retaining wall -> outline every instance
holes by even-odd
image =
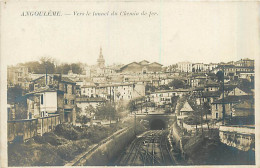
[[[67,165],[80,166],[101,166],[113,164],[112,162],[114,162],[116,158],[120,155],[122,151],[135,137],[134,129],[132,128],[128,128],[119,133],[116,133],[110,137],[106,139],[101,142],[95,147],[87,152],[84,156],[74,163],[73,164],[69,164]]]

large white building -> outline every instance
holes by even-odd
[[[192,63],[190,62],[180,62],[178,63],[177,64],[177,69],[181,72],[192,72]]]
[[[101,84],[97,85],[93,84],[89,85],[85,85],[81,87],[81,95],[87,97],[92,98],[97,97],[101,97],[106,99],[109,100],[117,102],[122,100],[124,101],[128,101],[134,98],[145,96],[145,86],[144,84],[134,83],[113,83],[111,84]]]
[[[81,86],[81,94],[82,96],[91,97],[98,97],[97,93],[96,92],[96,85],[94,84],[87,84],[89,85],[85,85]]]

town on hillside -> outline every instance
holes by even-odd
[[[153,165],[157,166],[172,165],[210,165],[255,164],[255,73],[254,60],[246,58],[229,62],[211,63],[207,64],[203,63],[181,62],[167,66],[146,60],[121,64],[106,65],[105,57],[101,47],[97,54],[97,60],[96,65],[89,65],[82,63],[66,63],[56,64],[52,58],[42,58],[38,61],[32,61],[7,67],[7,110],[8,166],[42,166],[117,165],[121,166],[130,165],[136,166]]]

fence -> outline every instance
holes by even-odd
[[[182,126],[185,130],[186,129],[187,132],[194,133],[196,132],[196,125],[189,125],[183,122]],[[209,129],[208,128],[208,125],[207,124],[203,124],[201,128],[201,124],[198,124],[197,126],[197,130],[201,130],[203,128],[205,130]],[[215,124],[209,123],[209,128],[212,129],[218,129],[219,127],[219,126]]]
[[[41,118],[38,119],[38,134],[42,135],[43,134],[47,132],[48,132],[52,131],[55,127],[56,125],[60,124],[60,116],[58,115],[54,115],[50,116]]]
[[[35,136],[44,134],[45,132],[49,132],[53,130],[57,124],[58,125],[60,122],[60,117],[57,113],[57,115],[54,115],[46,117],[34,119],[17,120],[9,121],[8,122],[8,142],[14,141],[17,138],[24,141],[25,140],[29,139]]]

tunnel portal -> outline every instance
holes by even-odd
[[[165,129],[165,122],[163,120],[159,119],[155,119],[151,121],[150,125],[150,129],[153,130],[160,130]]]

